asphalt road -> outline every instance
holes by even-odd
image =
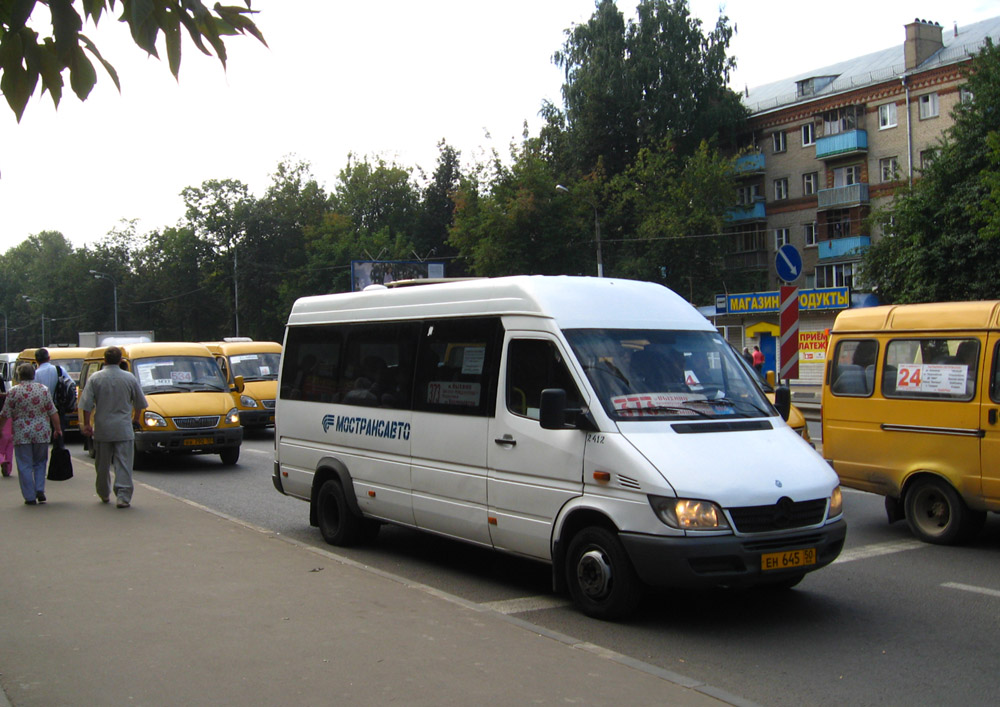
[[[1000,686],[1000,518],[992,516],[979,540],[966,547],[937,547],[914,541],[904,523],[886,524],[881,497],[850,491],[844,495],[849,538],[843,555],[836,564],[807,576],[797,589],[787,592],[666,592],[649,596],[635,618],[616,624],[591,620],[575,611],[564,597],[551,594],[549,567],[399,528],[386,527],[371,547],[328,549],[363,563],[512,614],[528,622],[593,643],[656,666],[697,679],[762,705],[928,705],[935,704],[995,705]],[[257,526],[323,547],[319,531],[308,526],[308,504],[279,495],[272,487],[273,432],[249,435],[237,467],[223,467],[217,457],[180,457],[135,473],[137,480]],[[134,501],[142,503],[140,487]]]

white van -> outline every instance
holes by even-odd
[[[394,523],[551,563],[556,590],[566,588],[584,613],[601,618],[621,617],[636,607],[644,585],[686,587],[769,585],[787,588],[840,555],[846,531],[836,473],[781,418],[716,329],[681,297],[657,284],[613,279],[519,276],[300,298],[289,315],[279,379],[274,484],[278,491],[310,502],[310,519],[329,543],[345,545],[374,537],[381,523]]]

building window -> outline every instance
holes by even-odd
[[[879,164],[881,179],[882,182],[889,182],[897,180],[898,164],[898,159],[894,155],[893,157],[883,158],[879,160]]]
[[[974,99],[974,95],[972,91],[966,86],[962,86],[959,91],[960,99],[960,104],[968,104],[972,103]]]
[[[815,145],[815,131],[814,124],[811,122],[801,126],[802,147]]]
[[[855,129],[857,125],[857,112],[854,106],[847,107],[825,112],[823,115],[824,125],[824,135],[831,135],[849,131]]]
[[[776,153],[785,152],[787,148],[786,139],[786,131],[778,131],[772,134],[773,148],[773,152]]]
[[[937,93],[930,93],[919,96],[919,115],[920,119],[925,119],[937,117],[939,113],[938,97]]]
[[[860,183],[861,171],[860,165],[853,165],[834,169],[834,188],[839,187],[848,186]]]
[[[896,127],[897,123],[897,112],[895,103],[889,103],[879,106],[879,128],[884,129]]]
[[[775,250],[779,249],[790,242],[789,235],[789,228],[779,228],[774,230],[774,246]]]
[[[817,266],[815,270],[815,287],[820,288],[845,287],[853,288],[854,284],[854,272],[853,263],[842,263],[833,265]]]
[[[846,209],[839,209],[827,211],[827,239],[845,238],[851,236],[851,218],[850,211]]]
[[[817,192],[818,184],[818,172],[803,174],[803,191],[804,195],[812,195]]]
[[[783,178],[774,180],[774,198],[776,201],[780,200],[784,200],[788,198],[788,182],[787,178]]]
[[[742,206],[751,205],[759,198],[759,185],[757,184],[738,186],[737,193],[737,204]]]
[[[919,152],[920,168],[923,169],[929,167],[936,157],[936,149],[931,148]]]
[[[804,224],[804,242],[806,247],[815,247],[817,244],[816,229],[816,225],[815,221],[810,223]]]

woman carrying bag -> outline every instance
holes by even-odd
[[[57,442],[61,442],[62,432],[57,411],[46,386],[34,380],[35,369],[31,363],[23,363],[16,369],[21,382],[8,393],[0,418],[0,428],[10,419],[13,423],[14,455],[16,459],[21,490],[26,506],[46,502],[45,487],[49,443],[55,438]]]

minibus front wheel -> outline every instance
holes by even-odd
[[[934,544],[949,545],[959,543],[969,539],[981,529],[985,520],[985,512],[971,510],[952,486],[943,480],[933,477],[919,479],[907,490],[904,501],[906,519],[913,533],[922,541]]]
[[[642,586],[624,548],[615,533],[603,527],[592,526],[581,529],[572,539],[567,549],[566,568],[566,579],[571,596],[583,613],[594,618],[609,620],[624,618],[635,610],[641,598]]]

